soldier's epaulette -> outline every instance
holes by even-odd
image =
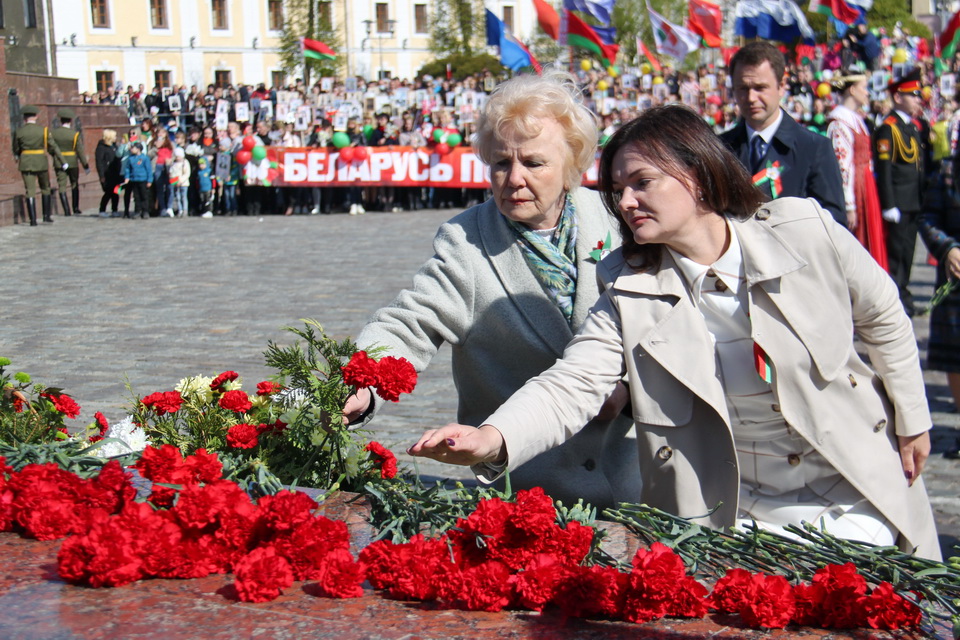
[[[899,119],[896,115],[892,114],[886,118],[883,122],[883,124],[885,124],[893,126],[897,124],[898,124]]]

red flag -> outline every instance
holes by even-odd
[[[641,39],[637,37],[637,43],[638,51],[647,58],[654,70],[658,72],[663,71],[658,60],[648,49]]]
[[[860,16],[860,12],[856,9],[852,7],[843,0],[811,0],[808,7],[808,11],[834,17],[836,19],[848,25],[852,25]]]
[[[531,63],[535,70],[538,75],[542,75],[543,68],[534,55],[527,46],[517,39],[515,41],[518,46],[530,57]]]
[[[705,0],[689,0],[689,8],[688,28],[695,33],[700,35],[707,47],[717,48],[722,46],[721,32],[722,22],[722,14],[719,6]]]
[[[953,57],[957,48],[958,33],[960,33],[960,10],[951,17],[938,42],[941,51],[940,56],[946,58]]]
[[[544,0],[533,0],[537,16],[538,22],[543,31],[553,39],[558,41],[560,30],[560,18],[555,9]]]

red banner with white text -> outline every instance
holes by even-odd
[[[244,167],[244,180],[249,185],[279,186],[283,187],[416,186],[484,189],[489,187],[489,170],[469,147],[456,147],[443,156],[428,148],[389,146],[385,147],[348,147],[349,162],[342,155],[341,150],[267,147],[265,158],[258,162],[253,160]],[[596,164],[585,174],[583,184],[588,185],[596,184],[597,170]]]

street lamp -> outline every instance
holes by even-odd
[[[365,26],[368,41],[371,36],[375,35],[378,43],[380,63],[377,75],[377,80],[381,79],[384,66],[382,40],[384,34],[378,29],[374,35],[375,20],[366,19],[362,21]],[[385,21],[386,31],[389,37],[393,37],[396,20],[389,19]]]

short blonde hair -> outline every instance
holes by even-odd
[[[594,164],[599,134],[597,117],[582,103],[582,95],[572,75],[557,69],[544,70],[543,76],[531,75],[517,76],[499,85],[490,96],[478,120],[474,149],[483,162],[490,166],[495,161],[505,130],[509,129],[524,137],[536,137],[541,131],[540,119],[546,117],[556,120],[565,133],[564,139],[567,149],[564,170],[564,186],[568,191],[581,185],[582,174]]]
[[[108,145],[111,145],[115,143],[117,138],[117,131],[110,129],[104,129],[102,133],[102,141]]]

